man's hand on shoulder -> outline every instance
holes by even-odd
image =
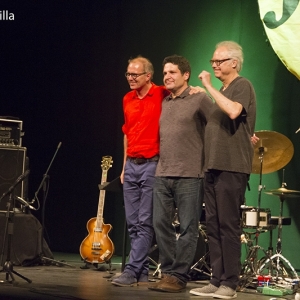
[[[197,86],[196,87],[190,86],[191,89],[189,93],[190,95],[203,92],[206,93],[206,90],[204,88]]]

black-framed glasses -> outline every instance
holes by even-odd
[[[228,59],[218,60],[211,60],[209,61],[212,66],[214,64],[215,62],[217,66],[220,66],[223,62],[233,59],[231,58],[226,58]]]
[[[140,76],[146,74],[146,72],[140,73],[141,74],[134,73],[130,73],[126,72],[125,75],[126,78],[129,78],[130,76],[134,79],[135,79]]]

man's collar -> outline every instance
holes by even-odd
[[[151,82],[151,86],[148,92],[147,93],[143,98],[145,98],[147,96],[152,96],[154,93],[154,83]],[[140,99],[142,99],[138,97],[137,92],[136,90],[135,90],[132,97],[133,99],[135,98]]]
[[[173,98],[173,97],[171,93],[167,98],[167,100],[171,100],[177,98],[184,98],[189,95],[189,93],[191,89],[191,88],[189,85],[180,95]]]

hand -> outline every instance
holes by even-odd
[[[203,86],[206,87],[209,85],[211,85],[211,77],[210,73],[206,71],[202,71],[199,75],[198,77],[202,82]]]
[[[123,185],[124,182],[124,170],[123,170],[120,176],[120,180]]]
[[[196,87],[190,86],[191,89],[189,93],[190,95],[198,93],[205,92],[206,94],[206,90],[204,88],[197,86]]]
[[[257,145],[255,144],[260,140],[259,137],[258,138],[255,134],[255,132],[251,138],[251,141],[253,145]]]

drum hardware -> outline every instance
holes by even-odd
[[[240,276],[239,289],[241,290],[245,287],[251,286],[254,282],[255,285],[255,280],[257,276],[257,275],[261,274],[259,272],[261,264],[261,259],[257,260],[259,250],[260,250],[264,253],[265,257],[270,257],[268,252],[265,249],[258,245],[253,245],[252,241],[250,241],[246,238],[247,242],[248,243],[246,243],[249,248],[246,258],[241,268]]]
[[[152,275],[153,277],[162,278],[161,262],[160,264],[159,261],[159,249],[157,244],[156,243],[156,239],[154,234],[153,243],[152,241],[153,244],[148,253],[148,259],[150,266],[154,266],[154,271]],[[179,209],[175,208],[173,217],[172,224],[176,238],[177,241],[180,236],[180,223],[178,214],[178,210]]]
[[[210,259],[208,245],[208,238],[206,234],[206,226],[200,223],[199,226],[199,235],[197,247],[193,265],[192,265],[190,269],[190,274],[193,270],[210,278],[211,278],[212,272],[210,265]],[[201,257],[198,260],[197,254],[199,257],[199,253]],[[204,245],[204,250],[203,248]]]
[[[270,227],[269,222],[270,224],[271,214],[270,209],[262,209],[241,205],[242,213],[242,228],[249,229],[254,229],[254,231],[250,231],[244,232],[241,236],[241,243],[246,244],[246,257],[241,267],[239,287],[240,290],[253,284],[255,285],[255,281],[258,274],[259,276],[259,271],[262,261],[261,259],[258,259],[258,252],[261,251],[264,253],[263,262],[267,256],[268,259],[270,256],[269,252],[262,247],[258,245],[258,240],[260,233],[269,231]],[[252,239],[252,234],[254,236]]]
[[[194,270],[211,278],[212,272],[211,268],[209,264],[209,251],[205,253],[196,263],[191,266],[191,271]]]
[[[255,135],[259,138],[259,142],[254,146],[254,154],[252,166],[252,173],[260,175],[258,194],[257,217],[257,227],[259,227],[259,221],[261,202],[261,191],[265,188],[262,184],[262,174],[265,174],[277,171],[282,168],[289,163],[293,156],[294,152],[294,148],[292,142],[284,135],[274,131],[268,131],[264,130],[255,132]],[[258,244],[257,238],[255,243]]]
[[[271,214],[270,209],[266,208],[261,208],[259,212],[259,220],[257,220],[258,214],[258,210],[256,207],[243,205],[241,206],[242,214],[242,227],[245,228],[263,228],[268,226],[270,222],[271,216]]]
[[[209,259],[208,243],[208,239],[206,233],[206,228],[203,224],[199,224],[199,235],[198,240],[197,247],[194,259],[194,263],[190,269],[190,274],[194,270],[206,276],[211,277],[211,271]],[[161,268],[161,263],[159,263],[159,254],[158,256],[159,250],[157,243],[154,239],[153,245],[150,249],[148,253],[148,258],[150,265],[154,266],[155,269],[152,275],[153,277],[158,276],[156,277],[161,278],[162,274]]]
[[[161,263],[158,263],[153,259],[149,256],[148,255],[148,259],[151,264],[152,262],[152,264],[155,268],[155,270],[152,275],[153,277],[158,276],[156,277],[161,278],[162,274],[161,269],[160,270]]]
[[[160,269],[161,263],[160,264],[159,261],[158,244],[157,246],[156,241],[155,235],[153,238],[153,245],[149,250],[148,255],[149,267],[152,265],[155,269],[152,275],[153,277],[158,276],[156,277],[161,278],[162,274],[161,267]]]
[[[258,199],[257,207],[249,210],[244,210],[243,215],[243,227],[248,228],[256,228],[255,232],[249,233],[242,239],[249,249],[245,261],[241,267],[240,286],[242,288],[253,283],[253,281],[260,273],[269,260],[270,262],[273,252],[271,232],[275,227],[270,224],[271,215],[269,210],[261,209],[261,198],[262,190],[266,188],[262,184],[262,174],[265,174],[277,171],[285,166],[292,159],[294,152],[294,148],[292,142],[285,136],[277,132],[264,130],[255,132],[255,135],[259,138],[259,142],[254,147],[254,153],[252,167],[252,173],[259,174]],[[258,239],[260,232],[270,231],[270,242],[268,251],[258,245]],[[273,265],[269,263],[268,268],[269,275],[273,273]],[[263,258],[258,259],[258,251],[262,251],[264,254]],[[255,246],[254,244],[250,234],[255,234]]]
[[[274,172],[284,167],[292,158],[294,151],[293,145],[289,139],[280,133],[269,131],[259,131],[254,133],[260,140],[254,147],[254,154],[252,168],[252,173],[260,175],[258,194],[258,203],[257,208],[253,211],[246,211],[243,215],[243,224],[245,228],[255,228],[253,225],[256,220],[256,231],[248,233],[242,240],[249,248],[245,261],[242,266],[240,277],[240,288],[251,285],[267,266],[268,275],[272,275],[274,270],[278,273],[290,273],[287,268],[282,269],[283,264],[275,263],[274,258],[281,258],[281,252],[273,255],[272,238],[272,231],[276,226],[270,224],[270,220],[271,216],[267,210],[261,209],[261,193],[265,188],[262,184],[262,174]],[[258,239],[260,232],[270,231],[270,242],[268,251],[258,245]],[[296,191],[287,191],[283,185],[280,189],[268,191],[272,194],[282,197],[282,195],[297,195]],[[281,246],[281,230],[282,222],[281,215],[279,223],[279,227],[278,233],[280,236],[277,243],[277,252]],[[258,252],[261,251],[265,254],[261,259],[258,259]],[[255,234],[255,246],[251,238],[251,234]],[[295,273],[288,262],[290,270]],[[255,220],[255,210],[257,214]],[[286,259],[281,259],[286,263]],[[261,214],[261,211],[266,213]]]
[[[281,277],[285,278],[287,277],[294,278],[300,280],[297,273],[291,264],[282,254],[282,237],[283,215],[283,203],[285,199],[289,198],[300,197],[300,191],[286,189],[287,184],[283,182],[281,188],[269,190],[264,193],[272,195],[279,197],[280,201],[280,207],[278,221],[278,234],[276,248],[276,253],[270,257],[265,260],[264,264],[259,268],[260,273],[267,265],[271,265],[271,269],[273,269],[276,273],[275,278]],[[284,176],[284,170],[283,172],[283,178]]]
[[[211,268],[209,264],[209,251],[205,253],[195,264],[191,266],[190,270],[192,271],[194,270],[209,277],[210,278],[212,274],[212,272]]]

